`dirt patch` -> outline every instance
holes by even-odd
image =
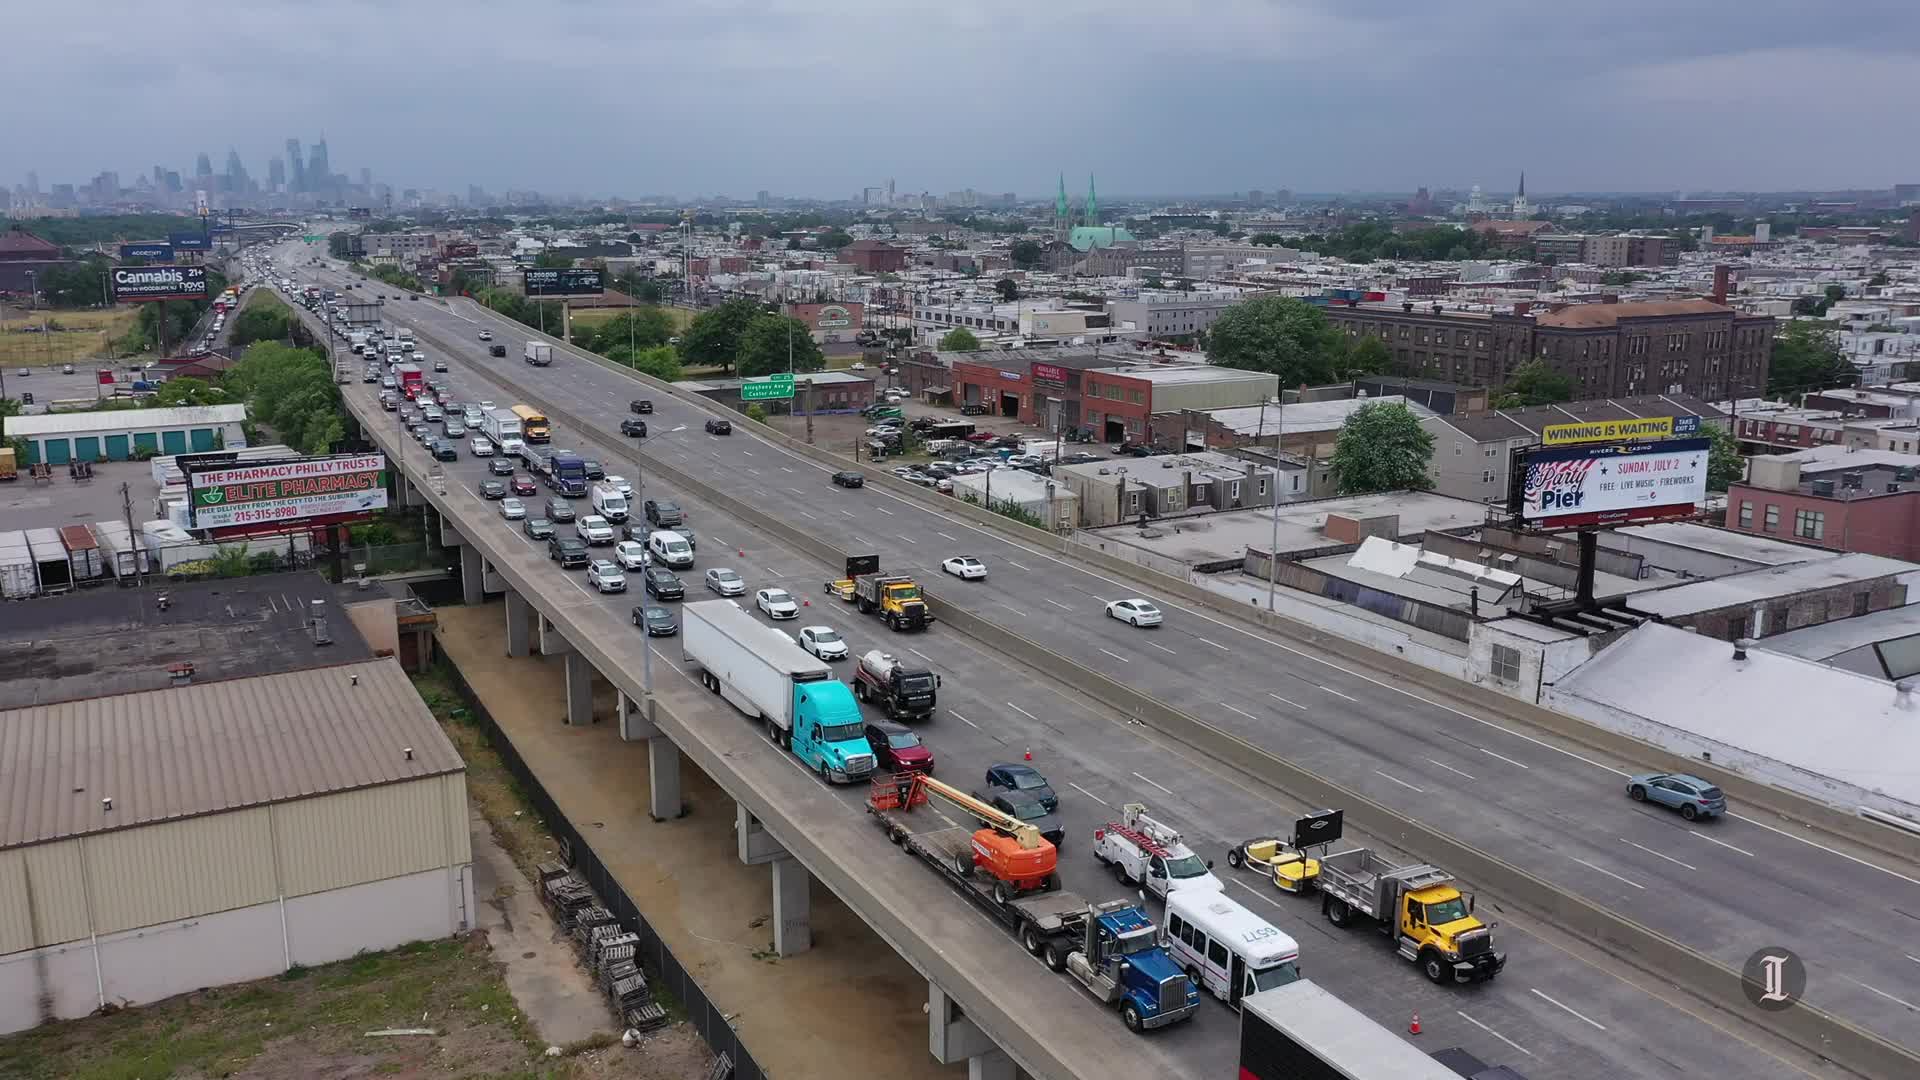
[[[114,355],[114,344],[130,330],[138,314],[132,305],[111,309],[23,312],[10,308],[0,320],[0,364],[10,369],[22,366],[36,367],[109,358]]]

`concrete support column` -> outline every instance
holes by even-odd
[[[524,658],[530,654],[530,637],[528,621],[530,613],[530,604],[518,593],[510,588],[505,595],[506,632],[507,656],[514,658]]]
[[[551,622],[542,614],[538,619],[538,628],[539,634],[538,645],[540,654],[544,656],[564,655],[572,652],[572,646],[559,631],[556,625]]]
[[[964,1015],[958,1004],[952,1001],[938,985],[928,982],[929,1049],[931,1056],[940,1064],[952,1064],[964,1060],[976,1060],[985,1055],[999,1052],[993,1041]]]
[[[685,814],[681,793],[681,754],[677,746],[665,735],[655,735],[648,739],[649,769],[650,816],[657,821],[673,820]]]
[[[566,722],[573,726],[584,726],[593,723],[592,706],[592,689],[595,672],[590,662],[581,653],[569,651],[565,656],[565,674]]]
[[[968,1059],[968,1080],[1015,1080],[1016,1068],[1011,1058],[1001,1050],[996,1048],[986,1053]]]
[[[394,502],[401,507],[412,505],[412,486],[404,471],[395,462],[393,466]]]
[[[798,861],[788,858],[772,862],[774,950],[781,957],[796,955],[811,949],[810,902],[811,875]]]
[[[766,832],[763,825],[744,805],[736,804],[736,839],[740,861],[748,865],[758,865],[788,858],[787,853],[779,841]]]
[[[617,690],[617,700],[620,735],[623,741],[638,741],[651,739],[661,734],[639,700],[628,696],[624,690]]]
[[[463,603],[470,605],[477,605],[484,602],[484,559],[478,548],[469,544],[460,547],[460,563]]]

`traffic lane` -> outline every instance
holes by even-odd
[[[572,411],[576,410],[585,413],[590,419],[597,402],[604,401],[604,395],[596,391],[590,395],[586,389],[558,388],[556,395],[568,399],[564,404]],[[1363,779],[1359,785],[1366,791],[1366,785],[1372,785],[1371,795],[1387,785],[1421,794],[1417,785],[1412,785],[1385,771],[1386,770],[1371,770],[1378,779],[1371,780]],[[1196,634],[1191,636],[1197,643],[1219,652],[1230,652],[1231,650],[1217,641]],[[770,497],[774,492],[768,487],[758,485],[749,480],[749,487],[757,497],[764,499]],[[721,448],[713,447],[708,451],[718,464],[727,464],[727,454]],[[1345,698],[1351,699],[1352,695],[1337,691],[1324,684],[1315,684],[1321,691]],[[602,370],[595,367],[579,373],[574,373],[576,377],[567,381],[592,382],[595,380],[580,377],[589,372],[598,372]],[[884,530],[888,523],[881,522],[875,527],[870,527],[866,531],[875,533],[882,537],[886,535]],[[755,475],[758,471],[756,466],[746,465],[739,470],[749,476]],[[917,504],[908,503],[903,500],[895,500],[897,505],[907,508],[918,510]],[[910,537],[902,535],[897,538],[909,545],[916,543]],[[850,517],[857,516],[855,512],[842,508],[841,512]],[[743,449],[739,452],[748,457],[754,456],[753,451]],[[1018,610],[1015,606],[1001,602],[1000,606],[1012,610]],[[877,540],[858,534],[854,534],[858,540]],[[803,467],[819,468],[808,463],[803,463]],[[894,511],[883,511],[889,516],[894,516]],[[1383,798],[1383,801],[1391,803],[1392,798]],[[1132,661],[1122,660],[1123,664]],[[714,440],[721,443],[726,440]],[[1091,662],[1097,666],[1098,661]],[[764,442],[760,446],[768,446]]]

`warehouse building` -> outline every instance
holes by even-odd
[[[336,591],[313,574],[33,600],[0,608],[0,631],[15,642],[0,667],[0,975],[0,1033],[316,964],[466,930],[474,908],[464,764],[394,659],[377,652],[326,598]]]
[[[27,440],[25,465],[44,462],[58,466],[74,461],[94,462],[163,454],[172,455],[245,447],[242,424],[246,418],[246,406],[238,404],[223,405],[45,414],[13,417],[7,421],[7,437]]]

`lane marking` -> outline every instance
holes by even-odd
[[[1007,609],[1022,617],[1027,617],[1025,612],[1006,604],[997,602],[997,605]]]
[[[1895,996],[1849,976],[1845,976],[1850,981],[1871,992],[1905,1007],[1911,1011],[1920,1012],[1920,1006]]]
[[[1482,747],[1475,747],[1480,752],[1496,759],[1521,768],[1530,770],[1530,766],[1518,761],[1493,752]]]
[[[908,650],[918,656],[930,662],[934,662],[932,657],[916,649],[909,646]]]
[[[1697,867],[1635,842],[1622,836],[1621,841],[1642,851],[1681,866],[1691,871],[1698,871]]]
[[[1023,571],[1031,569],[1012,560],[1007,560],[1009,564]]]
[[[1260,718],[1234,706],[1224,702],[1216,702],[1222,707],[1241,716],[1250,720],[1259,720]]]
[[[1800,836],[1752,818],[1730,813],[1727,816],[1810,846],[1862,866],[1877,870],[1912,885],[1920,886],[1920,880],[1828,846],[1808,838]]]
[[[1425,793],[1423,789],[1377,769],[1373,773],[1399,785],[1419,793]]]
[[[1222,651],[1231,652],[1229,648],[1225,646],[1206,638],[1194,635],[1196,639],[1212,646]]]
[[[803,510],[798,512],[804,517],[810,520],[819,520],[813,515]]]
[[[958,542],[958,538],[944,532],[936,532],[936,534],[950,541]]]
[[[1137,772],[1133,772],[1132,775],[1169,795],[1176,794],[1170,789]]]
[[[746,456],[754,456],[752,452],[748,450],[742,449],[741,453]]]
[[[844,509],[840,511],[843,515],[851,518],[855,516],[852,512]],[[857,536],[856,539],[860,539]]]
[[[733,546],[723,539],[716,536],[711,536],[709,539],[723,547],[730,548]]]
[[[1176,651],[1148,640],[1147,644],[1171,655],[1177,655]]]
[[[972,721],[951,709],[948,709],[949,714],[955,718],[960,720],[979,731],[979,726]]]
[[[875,509],[884,514],[890,516],[894,516],[893,512],[883,507],[876,506]]]
[[[1104,648],[1100,648],[1099,651],[1124,663],[1131,663],[1127,658]]]
[[[1694,829],[1685,830],[1693,835],[1709,842],[1750,857],[1756,857],[1755,853],[1714,838]]]
[[[1536,988],[1529,988],[1533,994],[1602,1032],[1608,1030],[1605,1026],[1580,1013]]]
[[[1478,779],[1472,775],[1430,757],[1425,760],[1447,771],[1454,773],[1471,781]]]
[[[1326,686],[1320,684],[1319,688],[1325,692],[1352,702],[1357,702],[1357,698]]]
[[[785,466],[780,466],[781,470],[790,473],[794,473],[795,471],[793,468]]]
[[[1010,708],[1033,720],[1038,721],[1038,717],[1024,709],[1011,702],[1004,703]]]
[[[1074,782],[1069,782],[1069,786],[1074,788],[1089,798],[1103,806],[1111,808],[1110,804],[1096,795]]]
[[[1277,901],[1250,885],[1236,877],[1228,879],[1276,908],[1283,907]]]
[[[1299,703],[1283,697],[1277,694],[1269,692],[1268,696],[1287,705],[1304,710],[1308,708]]]
[[[1470,1016],[1463,1011],[1456,1010],[1457,1014],[1463,1019],[1519,1051],[1533,1057],[1531,1051]]]
[[[1585,860],[1574,857],[1570,857],[1574,861],[1593,870],[1638,889],[1644,890],[1645,886],[1637,882],[1605,869]]]
[[[904,541],[917,546],[917,541],[902,534],[897,537]]]
[[[867,539],[860,536],[856,535],[852,537],[855,541],[864,545],[870,543]]]
[[[1067,605],[1062,604],[1049,598],[1043,598],[1046,602],[1062,609],[1071,611],[1073,609]]]
[[[793,493],[799,495],[805,495],[805,492],[800,489],[796,488],[789,488],[788,490]]]

